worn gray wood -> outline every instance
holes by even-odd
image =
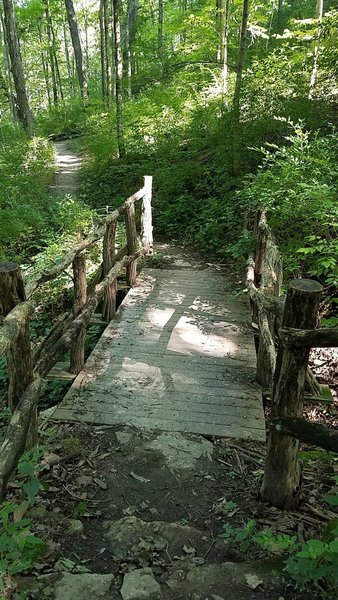
[[[121,306],[114,321],[109,324],[82,371],[75,380],[64,400],[54,414],[55,419],[107,424],[131,424],[139,428],[186,432],[265,441],[265,426],[261,391],[255,380],[256,359],[247,298],[232,296],[230,283],[224,275],[211,268],[197,269],[184,268],[174,269],[145,269]]]

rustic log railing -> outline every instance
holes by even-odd
[[[285,297],[279,297],[282,280],[282,265],[280,255],[272,233],[266,222],[265,215],[261,215],[256,231],[257,235],[257,254],[255,258],[249,256],[247,274],[247,286],[253,308],[253,318],[257,320],[259,331],[259,344],[257,362],[257,379],[264,389],[269,389],[272,397],[272,410],[265,471],[261,491],[261,499],[281,508],[291,508],[298,503],[301,484],[301,470],[298,458],[299,440],[317,445],[331,451],[338,452],[338,430],[329,429],[320,423],[311,423],[302,418],[305,388],[320,395],[321,389],[308,367],[310,349],[320,347],[338,347],[338,328],[329,329],[316,329],[317,315],[323,288],[317,281],[304,279],[296,279],[291,282]]]
[[[77,374],[83,369],[85,358],[85,338],[86,330],[98,305],[102,301],[102,320],[107,323],[114,317],[116,310],[117,278],[125,268],[127,285],[131,287],[135,285],[137,262],[139,258],[152,253],[152,177],[148,176],[144,178],[144,187],[106,217],[103,224],[87,237],[66,252],[62,259],[49,270],[42,273],[25,287],[19,267],[14,263],[0,264],[0,313],[3,319],[0,325],[0,357],[7,356],[9,384],[8,404],[12,411],[12,415],[4,443],[0,449],[0,496],[4,493],[8,480],[25,448],[37,442],[37,407],[43,388],[43,380],[57,363],[70,350],[70,373]],[[74,292],[73,310],[61,318],[32,354],[29,325],[35,307],[34,294],[47,282],[55,279],[72,265]],[[102,261],[91,284],[87,285],[85,252],[102,239]],[[117,223],[122,215],[125,221],[127,246],[115,254]],[[135,214],[135,203],[142,200],[141,229],[138,235]]]

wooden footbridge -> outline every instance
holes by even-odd
[[[67,368],[68,378],[75,379],[66,397],[53,415],[54,419],[110,424],[131,424],[140,428],[176,431],[259,440],[265,440],[265,426],[260,389],[255,382],[256,356],[247,299],[235,297],[229,279],[212,267],[201,267],[192,259],[187,263],[173,256],[168,269],[145,269],[137,279],[137,260],[152,252],[151,177],[145,177],[144,187],[132,196],[119,208],[107,214],[103,222],[47,269],[25,284],[18,266],[14,262],[0,265],[0,310],[4,318],[0,330],[0,356],[7,355],[9,381],[9,406],[13,413],[0,456],[0,489],[4,487],[28,439],[31,445],[37,440],[37,407],[46,379],[60,372],[60,362],[70,350],[70,363]],[[40,296],[46,283],[66,274],[74,287],[73,309],[64,315],[34,351],[30,339],[29,323],[36,306],[36,291]],[[100,340],[86,364],[84,358],[86,329],[96,316],[98,307],[107,326]],[[116,314],[117,281],[123,271],[130,291]],[[87,283],[88,266],[93,267],[88,251],[95,246],[102,252],[102,261]],[[116,252],[117,223],[122,217],[127,245]]]
[[[110,322],[84,368],[77,377],[65,398],[51,418],[107,424],[131,424],[139,428],[189,432],[208,435],[265,440],[265,425],[260,388],[255,382],[256,357],[248,307],[245,299],[233,295],[228,279],[210,267],[200,269],[193,261],[181,267],[181,259],[170,256],[171,264],[167,269],[144,269],[120,308],[115,319]]]

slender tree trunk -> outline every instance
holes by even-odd
[[[3,0],[5,30],[11,63],[11,67],[17,99],[18,113],[20,121],[30,136],[33,132],[33,120],[29,105],[28,97],[25,82],[21,56],[19,42],[17,34],[16,24],[13,4],[13,0]]]
[[[84,102],[86,102],[88,98],[88,90],[84,67],[83,62],[83,55],[79,33],[77,21],[74,7],[73,0],[65,0],[65,4],[69,26],[72,42],[73,47],[77,73],[79,85],[82,97]]]
[[[187,9],[187,0],[181,0],[181,7],[182,17],[184,21],[186,15]],[[186,40],[186,30],[185,26],[182,30],[180,37],[180,40],[181,44],[185,44]]]
[[[128,0],[127,27],[127,79],[128,83],[127,87],[128,93],[128,97],[132,97],[132,76],[134,71],[133,56],[133,45],[135,40],[136,32],[136,24],[138,8],[138,0]]]
[[[38,31],[40,47],[41,59],[46,88],[46,90],[48,101],[48,105],[50,108],[52,103],[51,100],[51,94],[50,90],[49,79],[48,66],[45,54],[43,38],[42,29],[42,19],[40,18],[39,17],[37,27],[38,25]]]
[[[160,66],[160,75],[163,76],[163,0],[158,0],[158,58]]]
[[[109,108],[111,105],[112,89],[111,70],[111,66],[109,46],[110,45],[109,41],[110,25],[110,16],[109,5],[108,0],[103,0],[103,12],[104,34],[104,42],[105,50],[104,54],[105,58],[105,67],[106,89],[106,97]]]
[[[233,114],[233,171],[234,175],[238,175],[240,171],[240,164],[239,153],[241,145],[240,142],[241,135],[240,134],[240,104],[242,84],[244,61],[246,45],[246,35],[250,0],[243,0],[243,7],[239,46],[237,65],[237,71],[235,87],[232,110]]]
[[[90,68],[89,49],[89,45],[88,24],[88,14],[87,10],[85,10],[84,17],[85,37],[85,49],[86,65],[86,69],[87,79],[90,79]]]
[[[6,83],[7,94],[10,111],[13,124],[17,124],[19,122],[19,118],[14,94],[13,89],[13,85],[10,68],[9,59],[9,55],[6,37],[5,32],[5,28],[3,15],[1,10],[1,45],[3,52],[3,61],[4,75]]]
[[[230,0],[221,0],[221,9],[220,38],[220,56],[222,79],[222,95],[224,104],[227,108],[228,104],[227,98],[228,90],[228,67],[227,63],[228,57],[228,34],[229,12],[229,8]]]
[[[45,7],[45,11],[47,27],[48,50],[51,73],[53,93],[53,98],[55,107],[58,103],[58,94],[57,83],[55,62],[55,58],[53,46],[52,34],[51,21],[50,9],[49,0],[44,0]]]
[[[115,63],[116,85],[116,112],[117,134],[119,157],[122,158],[125,156],[124,131],[123,130],[123,98],[122,89],[123,67],[123,63],[121,43],[120,16],[120,0],[113,0],[114,28],[114,35],[115,43],[114,47],[115,51]]]
[[[65,21],[63,16],[62,22],[63,34],[64,47],[67,67],[67,71],[69,84],[69,89],[72,96],[74,96],[75,92],[73,82],[73,76],[70,56],[68,38],[67,34],[67,30]]]
[[[105,40],[104,17],[104,0],[100,0],[99,16],[100,34],[100,53],[101,75],[101,79],[102,99],[105,103],[107,99],[107,90],[106,67],[106,49]]]
[[[52,40],[52,48],[54,59],[57,83],[58,84],[60,96],[63,101],[64,97],[62,83],[57,54],[57,46],[55,33],[54,28],[52,23],[52,19],[50,19],[51,36]]]
[[[318,40],[314,48],[313,61],[313,66],[310,80],[308,97],[310,100],[312,99],[317,85],[318,75],[318,63],[319,45]],[[318,21],[317,36],[319,37],[323,16],[324,8],[324,0],[317,0],[317,15]]]

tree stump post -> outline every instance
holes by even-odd
[[[144,176],[144,187],[146,188],[146,192],[143,198],[142,203],[141,228],[141,235],[142,245],[145,247],[149,247],[147,254],[149,255],[153,255],[153,237],[152,214],[152,176]]]
[[[15,343],[11,346],[7,357],[9,381],[8,396],[8,406],[13,413],[27,387],[33,382],[33,376],[32,359],[29,326],[29,317],[22,324]],[[16,263],[7,262],[0,265],[0,307],[3,317],[7,316],[17,304],[26,300],[24,284],[20,268]],[[26,447],[29,448],[33,446],[37,443],[38,436],[37,427],[37,410],[34,410],[32,416],[30,428],[27,436]]]
[[[115,260],[115,243],[117,223],[115,221],[107,225],[103,243],[103,261],[102,278],[104,279],[114,264]],[[109,322],[114,316],[116,312],[117,281],[117,280],[116,277],[107,290],[104,297],[102,315],[103,320]]]
[[[301,476],[300,466],[298,460],[299,441],[288,436],[282,436],[275,430],[271,428],[269,437],[265,470],[261,491],[262,500],[282,509],[289,509],[296,505],[298,500]],[[286,348],[281,344],[278,352],[274,380],[272,415],[272,419],[295,417],[302,417],[305,379],[307,371],[310,348]],[[287,294],[282,324],[283,328],[311,329],[315,327],[319,304],[323,288],[320,284],[312,280],[300,279],[291,282]]]
[[[74,298],[73,313],[74,317],[78,316],[85,304],[87,299],[86,282],[86,263],[84,254],[79,254],[74,258],[73,263],[74,287]],[[70,373],[77,374],[83,369],[85,362],[85,340],[86,328],[82,327],[76,337],[73,341],[71,346],[71,350]]]
[[[125,212],[125,219],[127,242],[127,251],[129,256],[130,256],[136,253],[138,248],[138,244],[136,224],[135,215],[135,207],[133,203],[126,207]],[[126,281],[128,286],[132,287],[136,284],[137,262],[138,261],[134,260],[128,264],[126,271]]]

